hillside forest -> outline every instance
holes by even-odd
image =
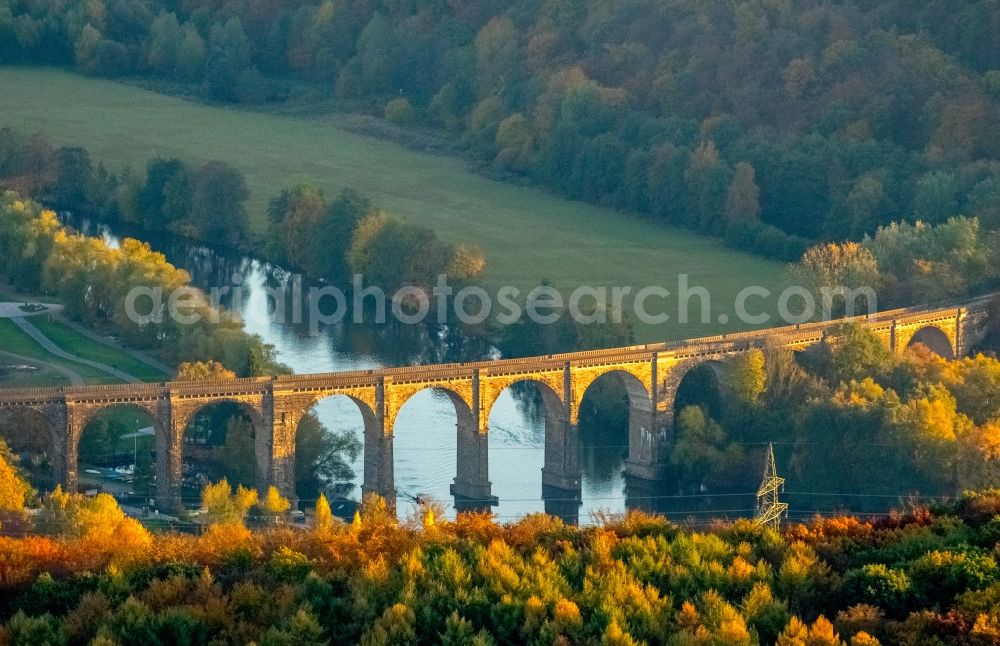
[[[224,2],[217,0],[12,0],[0,8],[0,63],[66,65],[88,74],[138,82],[160,90],[214,102],[367,113],[406,127],[442,133],[488,173],[542,184],[569,197],[608,205],[725,237],[734,245],[786,260],[796,259],[810,242],[860,237],[894,221],[940,223],[955,215],[976,216],[988,231],[1000,227],[1000,51],[993,45],[1000,14],[991,0],[884,1],[772,0],[686,2],[682,0],[468,2],[463,0],[264,0]]]

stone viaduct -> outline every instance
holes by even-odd
[[[409,397],[431,388],[446,394],[454,404],[457,417],[457,470],[451,492],[468,506],[488,506],[494,502],[488,472],[488,422],[492,407],[504,390],[523,381],[535,384],[541,393],[545,420],[543,487],[579,496],[581,477],[577,431],[578,410],[590,385],[605,376],[621,380],[630,401],[627,476],[654,482],[664,477],[673,424],[675,396],[683,378],[691,369],[711,361],[714,366],[746,351],[771,344],[800,349],[820,342],[846,320],[856,322],[875,332],[894,351],[900,352],[918,341],[947,358],[966,354],[984,336],[990,296],[956,306],[901,309],[831,322],[806,324],[682,341],[528,358],[323,374],[197,382],[180,382],[62,388],[0,390],[0,430],[12,412],[42,417],[52,431],[55,479],[71,490],[77,487],[79,439],[88,422],[104,409],[125,405],[146,411],[152,419],[156,438],[156,499],[162,509],[179,507],[185,430],[199,409],[217,402],[237,402],[246,412],[254,425],[257,487],[272,485],[294,500],[295,433],[300,420],[319,400],[336,395],[350,397],[364,418],[364,457],[363,492],[375,492],[395,502],[393,462],[393,430],[397,415]]]

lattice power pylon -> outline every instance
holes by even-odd
[[[783,489],[784,479],[778,476],[775,463],[773,444],[769,444],[768,455],[762,481],[756,496],[756,511],[755,524],[763,526],[767,526],[776,529],[780,527],[781,521],[788,511],[788,504],[780,501],[779,495]]]

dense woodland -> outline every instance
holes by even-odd
[[[788,482],[789,498],[796,509],[845,509],[873,511],[884,509],[889,499],[910,495],[955,496],[966,490],[991,486],[1000,475],[1000,432],[996,425],[1000,412],[995,394],[1000,387],[1000,360],[982,355],[956,360],[945,360],[917,342],[905,355],[893,355],[876,335],[863,328],[849,325],[819,345],[798,354],[783,348],[756,349],[715,370],[707,367],[684,381],[678,394],[677,438],[670,457],[681,493],[734,494],[756,490],[767,445],[772,442]]]
[[[727,237],[733,244],[785,259],[797,259],[808,241],[859,237],[895,220],[941,222],[953,215],[978,216],[986,229],[1000,227],[1000,52],[993,37],[1000,28],[1000,8],[991,0],[884,1],[772,0],[687,2],[683,0],[469,2],[462,0],[249,0],[225,2],[218,0],[9,0],[0,10],[0,62],[74,66],[87,74],[142,80],[162,89],[221,102],[315,104],[341,110],[368,111],[398,123],[444,130],[459,135],[465,150],[494,173],[530,178],[574,198],[615,206]]]
[[[678,393],[670,482],[660,494],[717,503],[756,490],[764,448],[773,443],[793,508],[879,510],[912,493],[958,501],[874,518],[836,517],[770,531],[746,521],[695,528],[640,514],[604,519],[583,530],[540,515],[501,527],[486,516],[462,514],[451,523],[426,507],[401,524],[380,499],[369,499],[351,526],[335,522],[322,496],[308,531],[282,526],[289,504],[274,491],[252,492],[252,440],[246,424],[224,411],[204,426],[218,437],[212,476],[229,478],[201,492],[207,523],[201,535],[154,534],[124,515],[111,497],[32,491],[12,450],[0,446],[0,644],[249,643],[268,644],[779,644],[783,646],[1000,644],[1000,493],[990,490],[1000,472],[1000,364],[997,328],[974,358],[944,359],[922,344],[895,356],[863,328],[848,326],[802,354],[769,347],[691,374]],[[811,289],[873,286],[883,307],[979,294],[1000,285],[1000,6],[994,0],[745,0],[555,0],[500,2],[465,0],[10,0],[0,3],[0,63],[61,65],[215,103],[364,113],[452,140],[485,172],[512,181],[535,181],[562,194],[724,237],[729,244],[792,262],[795,276]],[[240,248],[339,284],[358,271],[385,289],[429,284],[438,272],[469,282],[484,272],[483,256],[472,246],[443,244],[432,231],[387,215],[352,190],[329,196],[310,186],[290,187],[271,201],[266,231],[253,231],[243,205],[248,191],[241,174],[223,164],[153,158],[145,167],[110,172],[80,148],[60,148],[44,136],[1,129],[0,179],[51,206]],[[200,296],[189,306],[203,315],[198,325],[128,320],[122,298],[136,284],[174,290],[190,279],[144,243],[126,239],[118,250],[68,230],[42,204],[5,192],[0,199],[0,273],[23,292],[56,294],[71,317],[180,363],[180,379],[263,375],[283,371],[270,348]],[[473,330],[508,357],[625,344],[630,326],[581,327],[565,318],[555,325]],[[297,485],[310,494],[343,473],[358,448],[306,418]],[[597,389],[581,411],[580,431],[627,429],[626,395],[609,386]],[[111,420],[83,435],[81,455],[103,454],[116,433]],[[832,314],[844,314],[852,304],[839,299]]]
[[[380,499],[370,498],[350,526],[334,521],[324,498],[317,503],[314,524],[308,531],[281,526],[250,532],[244,523],[281,518],[289,504],[272,488],[265,496],[221,482],[204,489],[203,500],[210,524],[202,534],[150,534],[104,493],[91,499],[56,491],[35,502],[38,511],[26,516],[23,505],[32,495],[10,464],[0,455],[4,530],[33,530],[34,536],[0,536],[0,644],[69,644],[343,644],[648,644],[689,645],[872,646],[877,644],[992,645],[1000,638],[1000,575],[996,555],[1000,492],[969,493],[952,505],[931,509],[917,506],[873,521],[839,516],[775,531],[744,521],[693,528],[637,513],[605,519],[590,529],[565,526],[557,518],[535,515],[501,527],[484,515],[464,514],[449,523],[425,507],[401,524]]]

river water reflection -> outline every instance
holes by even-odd
[[[470,361],[497,357],[494,349],[446,330],[431,333],[422,327],[343,324],[321,327],[318,335],[311,332],[308,325],[278,322],[268,315],[270,301],[266,287],[277,287],[289,280],[288,271],[249,257],[227,254],[175,237],[141,234],[65,214],[66,223],[89,235],[100,235],[114,246],[124,234],[147,241],[173,264],[190,272],[194,284],[203,289],[234,285],[234,275],[242,285],[242,303],[236,306],[248,330],[276,348],[279,359],[299,374],[332,372],[450,361]],[[394,429],[394,467],[400,514],[407,515],[417,496],[428,496],[444,504],[450,517],[455,511],[449,488],[456,473],[457,436],[455,411],[448,397],[430,390],[415,395],[401,410]],[[508,389],[491,411],[489,422],[489,475],[500,504],[492,509],[502,521],[547,509],[542,496],[541,471],[544,460],[544,419],[530,397],[516,396]],[[586,523],[593,510],[623,511],[625,507],[623,474],[626,436],[581,436],[582,505],[562,505],[562,512],[579,511],[580,521]],[[320,401],[315,410],[327,428],[353,431],[360,440],[363,431],[362,418],[355,405],[343,396]],[[348,497],[360,498],[363,455],[355,462],[355,486]],[[559,509],[559,502],[549,499],[549,511]],[[232,308],[235,302],[223,297],[223,304]]]

